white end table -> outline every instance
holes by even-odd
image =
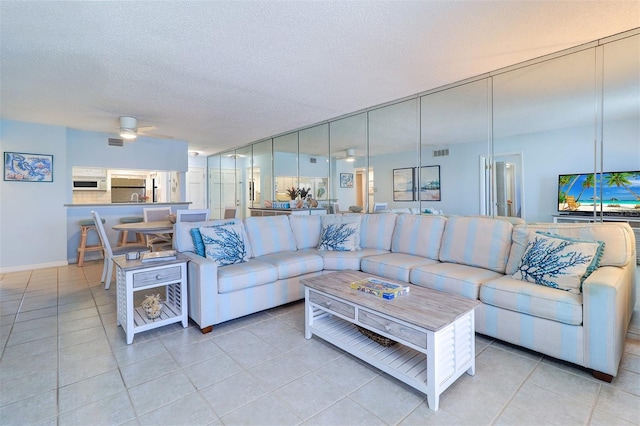
[[[151,262],[144,263],[139,260],[126,260],[125,256],[112,257],[117,269],[117,324],[122,326],[125,331],[127,344],[131,344],[135,334],[166,325],[182,321],[183,328],[188,326],[187,290],[187,258],[178,253],[177,258],[172,260]],[[160,317],[156,319],[148,319],[143,309],[134,305],[134,296],[137,291],[148,291],[161,286],[166,286],[166,293],[163,302],[164,306]]]

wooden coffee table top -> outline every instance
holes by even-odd
[[[301,280],[303,285],[347,301],[373,310],[407,322],[434,332],[448,325],[464,314],[475,308],[479,301],[452,294],[429,289],[422,287],[393,280],[358,271],[340,271]],[[388,300],[350,288],[349,283],[371,277],[397,284],[410,286],[410,293]]]

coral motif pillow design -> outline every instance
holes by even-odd
[[[335,251],[356,251],[356,235],[359,231],[359,224],[355,223],[344,223],[340,224],[333,224],[323,227],[318,250]]]
[[[194,245],[195,253],[200,256],[205,257],[205,248],[200,231],[200,228],[190,228],[190,232],[192,239]],[[211,225],[213,226],[232,225],[235,223],[231,221],[229,222],[218,225]],[[211,227],[210,225],[206,228]]]
[[[203,228],[199,228],[205,248],[205,253],[206,257],[213,260],[220,266],[224,266],[233,264],[246,262],[248,259],[247,251],[245,245],[244,236],[241,226],[235,224],[233,225],[223,225]]]
[[[594,258],[599,258],[601,251],[601,243],[593,241],[564,239],[536,233],[530,233],[524,253],[516,271],[513,275],[514,278],[578,294],[581,292],[581,285]]]

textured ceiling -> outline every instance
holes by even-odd
[[[379,104],[640,26],[640,2],[636,1],[456,1],[390,2],[374,1],[342,2],[233,1],[197,2],[174,1],[164,2],[25,2],[1,1],[0,6],[0,115],[5,118],[115,134],[121,114],[139,118],[139,126],[155,125],[153,132],[189,142],[190,150],[211,153]]]

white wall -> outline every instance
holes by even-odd
[[[72,202],[71,178],[73,166],[80,166],[153,170],[176,170],[184,174],[188,168],[187,143],[183,141],[156,139],[142,137],[122,148],[107,147],[109,134],[76,130],[63,127],[7,120],[0,120],[0,147],[2,152],[9,151],[49,154],[54,155],[52,183],[0,182],[0,272],[7,272],[65,265],[73,253],[68,253],[69,240],[79,233],[79,226],[67,229],[68,208],[63,205]],[[180,192],[184,194],[184,178]]]

